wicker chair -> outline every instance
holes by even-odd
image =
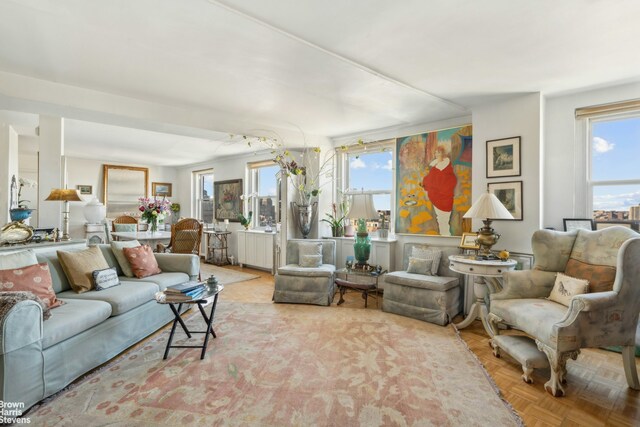
[[[171,226],[171,237],[168,247],[160,243],[157,246],[157,252],[166,252],[186,254],[192,254],[199,255],[201,239],[202,238],[203,226],[197,219],[187,218],[179,221]]]
[[[123,216],[116,217],[112,222],[112,226],[111,230],[112,232],[116,232],[116,224],[135,224],[135,231],[138,231],[138,219],[132,216],[127,215],[123,215]],[[117,236],[112,236],[113,240],[118,240]]]

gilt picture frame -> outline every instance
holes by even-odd
[[[509,177],[521,176],[521,136],[486,141],[486,178]]]
[[[464,232],[462,235],[460,244],[459,245],[460,248],[467,249],[478,250],[480,247],[476,240],[477,240],[478,236],[478,233]]]
[[[157,197],[172,197],[172,183],[154,182],[152,182],[152,196]]]

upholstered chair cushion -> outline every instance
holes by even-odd
[[[595,265],[580,261],[576,259],[569,259],[565,271],[566,275],[589,281],[589,292],[603,292],[612,290],[616,274],[616,268],[611,266],[603,265]]]
[[[136,232],[137,230],[137,224],[125,224],[115,223],[113,224],[114,226],[115,232]]]
[[[438,268],[442,254],[442,250],[432,249],[427,249],[415,246],[412,250],[411,257],[418,258],[431,261],[431,274],[435,276],[438,274]]]
[[[556,279],[550,295],[548,299],[568,307],[573,296],[588,293],[589,289],[589,281],[568,276],[562,273],[557,273]]]
[[[491,312],[501,318],[506,323],[517,329],[522,331],[544,342],[550,342],[553,331],[553,325],[561,321],[567,315],[567,307],[549,300],[537,298],[531,298],[527,299],[518,299],[496,300],[491,300]]]
[[[424,259],[420,258],[410,257],[409,262],[407,269],[407,273],[410,273],[426,275],[432,275],[432,271],[433,259]]]

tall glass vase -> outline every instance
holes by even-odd
[[[317,210],[317,201],[309,205],[299,205],[295,202],[291,202],[292,210],[294,214],[294,220],[299,229],[302,234],[304,239],[306,239],[311,230],[312,225],[315,219],[316,214]]]
[[[150,233],[154,233],[158,231],[158,218],[155,216],[154,216],[149,220],[148,225],[148,230]]]

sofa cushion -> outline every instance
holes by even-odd
[[[595,265],[580,261],[576,259],[569,259],[566,266],[565,271],[566,275],[589,281],[589,292],[603,292],[612,290],[617,268],[605,265]]]
[[[31,292],[42,300],[46,304],[48,308],[55,308],[63,304],[57,297],[52,286],[52,278],[49,269],[48,263],[44,262],[43,263],[17,268],[4,270],[0,270],[0,290],[7,292],[24,291]]]
[[[567,312],[567,307],[552,301],[544,299],[508,299],[504,300],[491,300],[491,312],[501,318],[508,324],[542,341],[549,343],[551,334],[553,333],[553,325],[563,319]]]
[[[385,282],[418,288],[443,291],[453,288],[459,285],[459,281],[457,277],[433,276],[429,276],[421,274],[410,273],[403,271],[397,271],[395,272],[389,273],[384,276]]]
[[[124,254],[131,267],[132,272],[136,278],[142,278],[158,274],[162,272],[158,265],[150,245],[144,245],[139,247],[127,248],[123,248]]]
[[[109,267],[105,258],[100,249],[94,246],[83,250],[73,252],[61,251],[57,251],[58,258],[73,290],[79,293],[86,292],[94,288],[92,273],[96,270],[104,269]]]
[[[154,299],[155,295],[159,290],[158,284],[148,282],[138,282],[122,281],[120,285],[100,291],[92,291],[79,294],[68,291],[58,294],[59,297],[68,301],[69,299],[80,300],[102,301],[108,303],[111,307],[111,316],[116,316],[122,314],[147,302]]]
[[[64,300],[65,304],[51,311],[51,317],[43,325],[43,337],[42,344],[44,349],[48,348],[95,326],[110,317],[111,313],[111,306],[107,303],[103,301],[73,299],[69,298]],[[66,293],[78,296],[83,294],[76,294],[72,291],[66,291]]]
[[[129,241],[114,241],[110,243],[113,254],[122,270],[123,274],[127,277],[134,277],[134,275],[128,260],[124,254],[123,249],[126,248],[138,247],[141,244],[136,240]]]
[[[311,268],[301,267],[296,264],[291,264],[278,268],[277,272],[279,275],[292,276],[322,277],[331,277],[335,271],[335,266],[328,264],[323,264],[319,267],[315,268]]]
[[[130,278],[122,279],[128,282],[149,282],[157,284],[161,291],[165,289],[170,286],[181,284],[189,281],[190,279],[188,274],[180,272],[163,272],[163,273],[143,278]]]
[[[20,251],[0,254],[0,270],[6,270],[28,266],[33,265],[38,263],[35,253],[31,250],[24,250]]]

